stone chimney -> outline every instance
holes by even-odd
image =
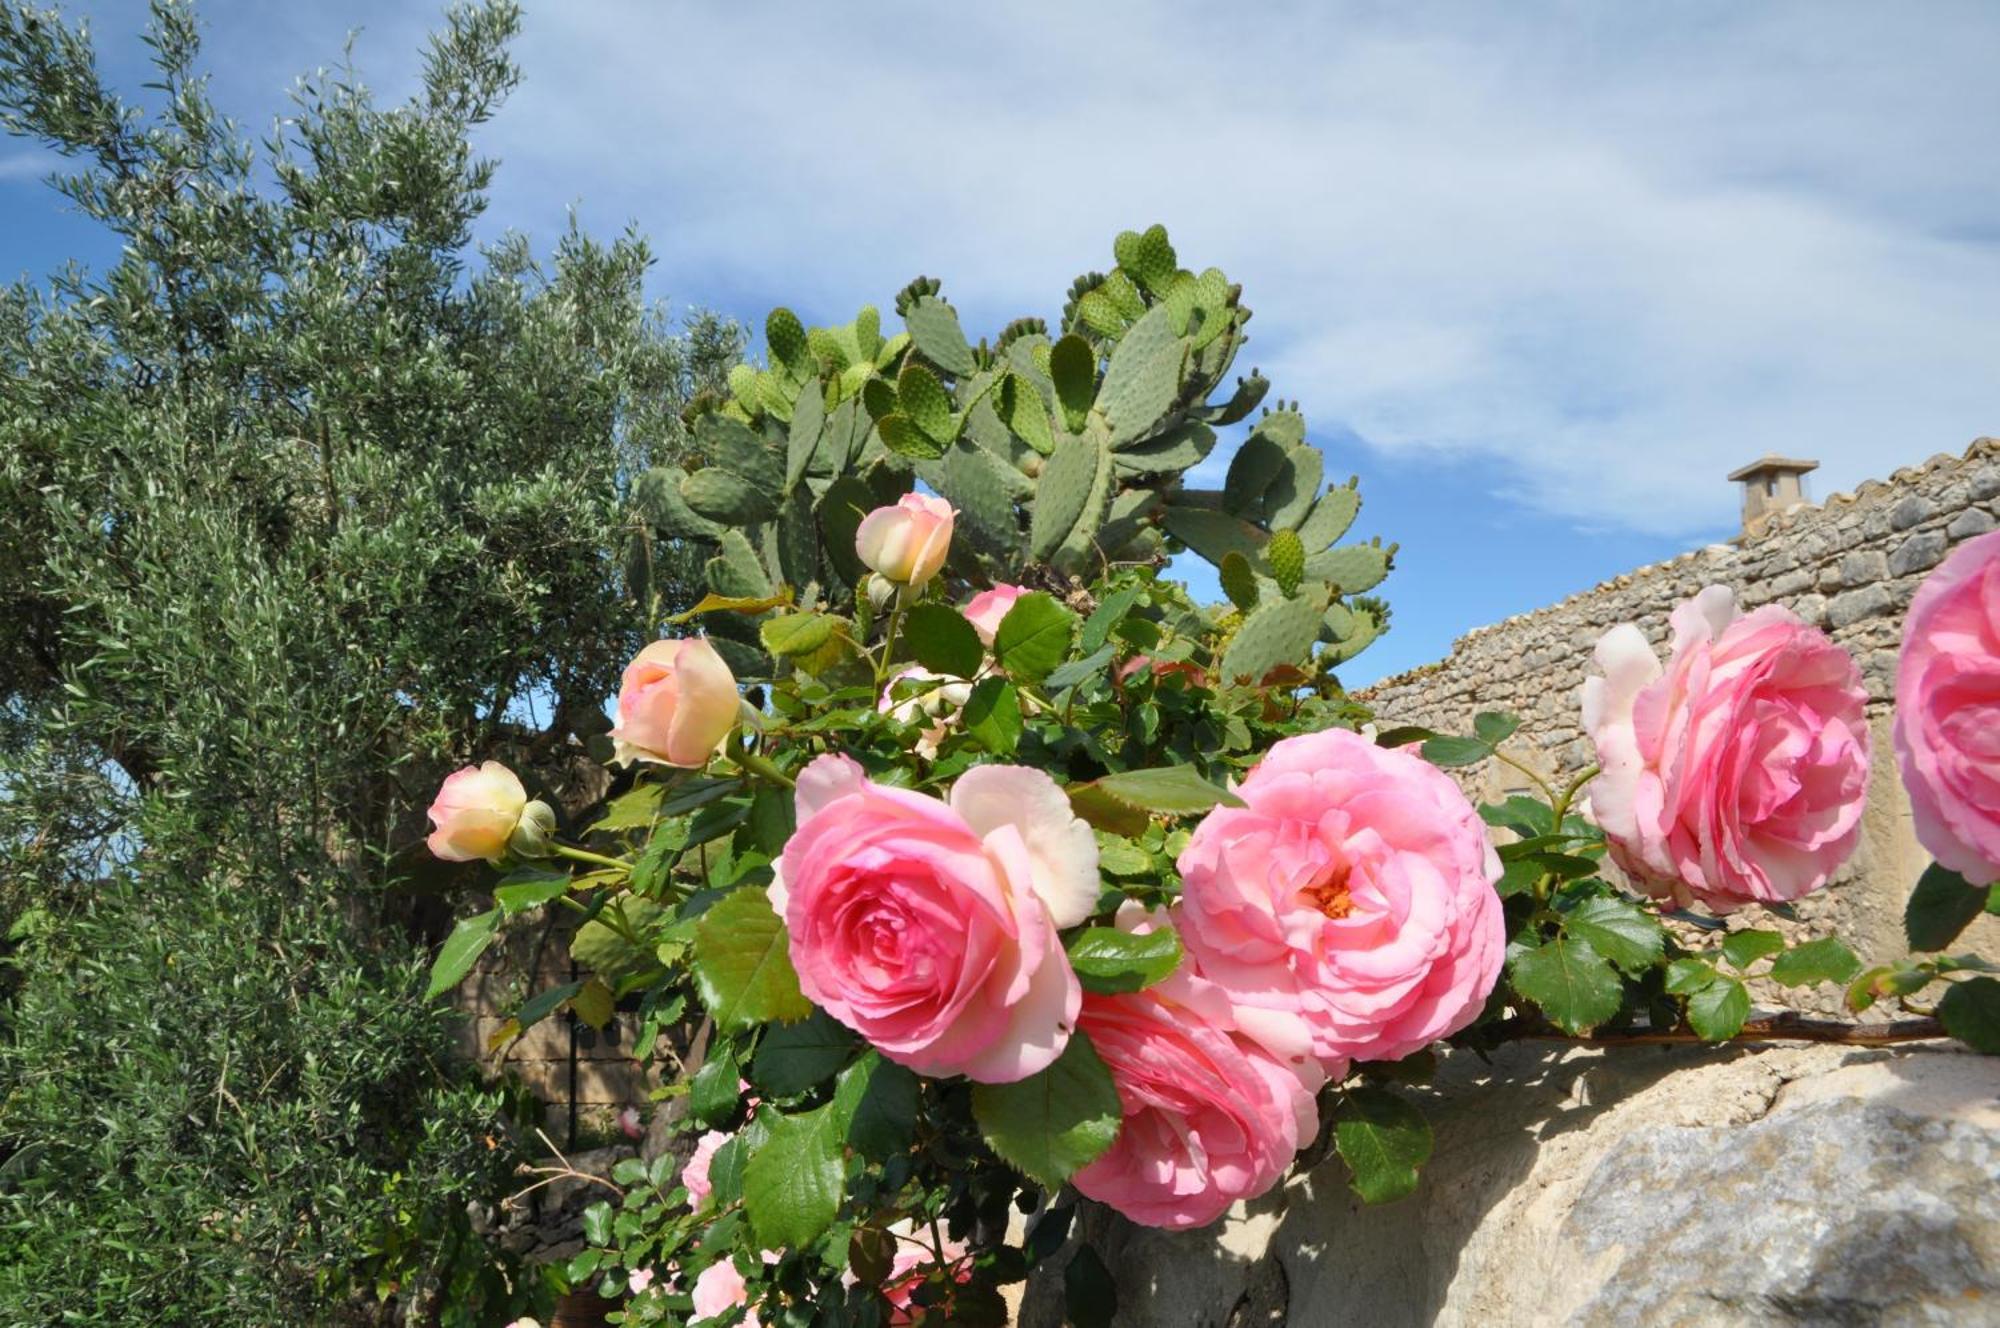
[[[1727,476],[1730,481],[1741,483],[1743,492],[1742,525],[1744,534],[1751,533],[1772,515],[1810,502],[1803,481],[1803,475],[1819,467],[1817,461],[1786,458],[1775,454],[1768,454],[1758,460],[1740,468]]]

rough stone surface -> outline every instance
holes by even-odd
[[[1119,1328],[1155,1325],[1218,1328],[1286,1324],[1294,1328],[1507,1328],[1511,1326],[2000,1324],[2000,1062],[1941,1047],[1896,1050],[1635,1048],[1567,1053],[1521,1044],[1501,1050],[1490,1069],[1471,1056],[1448,1057],[1427,1106],[1438,1143],[1418,1193],[1397,1205],[1367,1210],[1346,1191],[1341,1163],[1329,1158],[1208,1230],[1178,1235],[1134,1228],[1092,1207],[1080,1224],[1119,1278]],[[1060,1322],[1059,1278],[1031,1283],[1021,1322],[1035,1328]]]

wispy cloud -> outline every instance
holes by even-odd
[[[62,159],[51,153],[31,150],[25,151],[0,152],[0,182],[27,180],[40,180],[59,168]]]
[[[530,79],[489,140],[508,161],[494,215],[547,235],[573,200],[597,227],[634,217],[657,239],[671,290],[697,299],[788,300],[816,318],[841,317],[921,271],[939,274],[978,324],[1054,308],[1077,270],[1106,264],[1113,231],[1164,219],[1187,260],[1226,268],[1258,309],[1251,355],[1319,426],[1398,453],[1493,462],[1514,496],[1564,517],[1668,535],[1714,528],[1730,515],[1720,473],[1765,449],[1816,455],[1837,486],[2000,428],[2000,187],[1988,140],[2000,116],[2000,12],[1985,7],[1771,6],[1277,6],[643,6],[635,3],[535,8],[521,54]]]

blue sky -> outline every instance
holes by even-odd
[[[518,57],[527,81],[481,142],[503,161],[485,230],[525,230],[545,249],[572,211],[600,234],[633,222],[656,243],[655,294],[760,321],[779,302],[812,321],[843,320],[921,272],[941,277],[972,328],[994,330],[1015,314],[1056,315],[1071,276],[1108,263],[1115,231],[1165,221],[1186,264],[1225,268],[1257,312],[1244,355],[1301,405],[1333,475],[1360,474],[1365,503],[1356,533],[1400,541],[1392,634],[1342,672],[1352,685],[1441,656],[1456,634],[1734,531],[1736,500],[1724,474],[1766,450],[1821,459],[1820,494],[2000,431],[2000,191],[1991,142],[2000,118],[2000,7],[1975,4],[1388,5],[658,4],[531,0]],[[350,28],[361,74],[386,99],[409,91],[427,9],[375,0],[281,6],[214,0],[202,7],[217,97],[249,127],[268,125],[295,74],[335,59]],[[0,275],[40,274],[69,256],[101,263],[112,251],[39,183],[54,162],[27,143],[0,141]],[[95,19],[109,76],[139,97],[138,3],[73,5]]]

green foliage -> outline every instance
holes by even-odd
[[[1120,1100],[1109,1073],[1083,1033],[1073,1035],[1062,1055],[1049,1068],[1016,1083],[974,1085],[972,1096],[973,1111],[988,1141],[1002,1158],[1052,1191],[1058,1189],[1069,1176],[1111,1147],[1121,1120]]]
[[[1380,1087],[1360,1086],[1343,1093],[1335,1114],[1334,1135],[1337,1150],[1350,1169],[1352,1188],[1369,1204],[1384,1203],[1405,1197],[1416,1189],[1419,1169],[1429,1158],[1434,1143],[1431,1127],[1420,1111],[1404,1097]]]
[[[1908,942],[1912,951],[1939,951],[1949,947],[1970,922],[1986,909],[1995,891],[1991,887],[1971,885],[1959,874],[1933,863],[1921,876],[1907,903],[1904,922]]]
[[[1171,926],[1140,934],[1105,927],[1090,927],[1076,933],[1065,944],[1071,964],[1085,990],[1102,993],[1135,992],[1166,979],[1179,966],[1183,954],[1178,933]]]
[[[45,1167],[1,1198],[0,1302],[18,1322],[309,1323],[339,1318],[351,1297],[393,1296],[414,1318],[438,1303],[447,1323],[503,1323],[516,1308],[480,1289],[499,1272],[464,1227],[465,1202],[506,1181],[512,1146],[484,1147],[491,1105],[449,1085],[449,1043],[411,974],[414,948],[446,931],[438,893],[483,871],[419,863],[422,811],[445,770],[491,757],[561,776],[602,733],[601,699],[660,616],[694,597],[699,568],[662,530],[718,533],[654,468],[702,461],[680,413],[741,354],[737,328],[702,316],[680,336],[640,292],[651,257],[642,240],[566,234],[545,266],[517,236],[475,253],[470,238],[495,170],[470,144],[517,80],[506,50],[519,14],[504,1],[454,10],[425,53],[414,97],[382,106],[348,70],[310,74],[267,136],[246,135],[210,98],[191,8],[162,0],[147,33],[156,73],[139,103],[105,86],[81,26],[0,2],[0,124],[63,158],[55,188],[116,240],[121,257],[103,272],[74,267],[0,295],[0,831],[0,932],[31,912],[48,926],[0,1017],[0,1154],[41,1156]],[[491,928],[458,932],[444,976],[470,962]]]

